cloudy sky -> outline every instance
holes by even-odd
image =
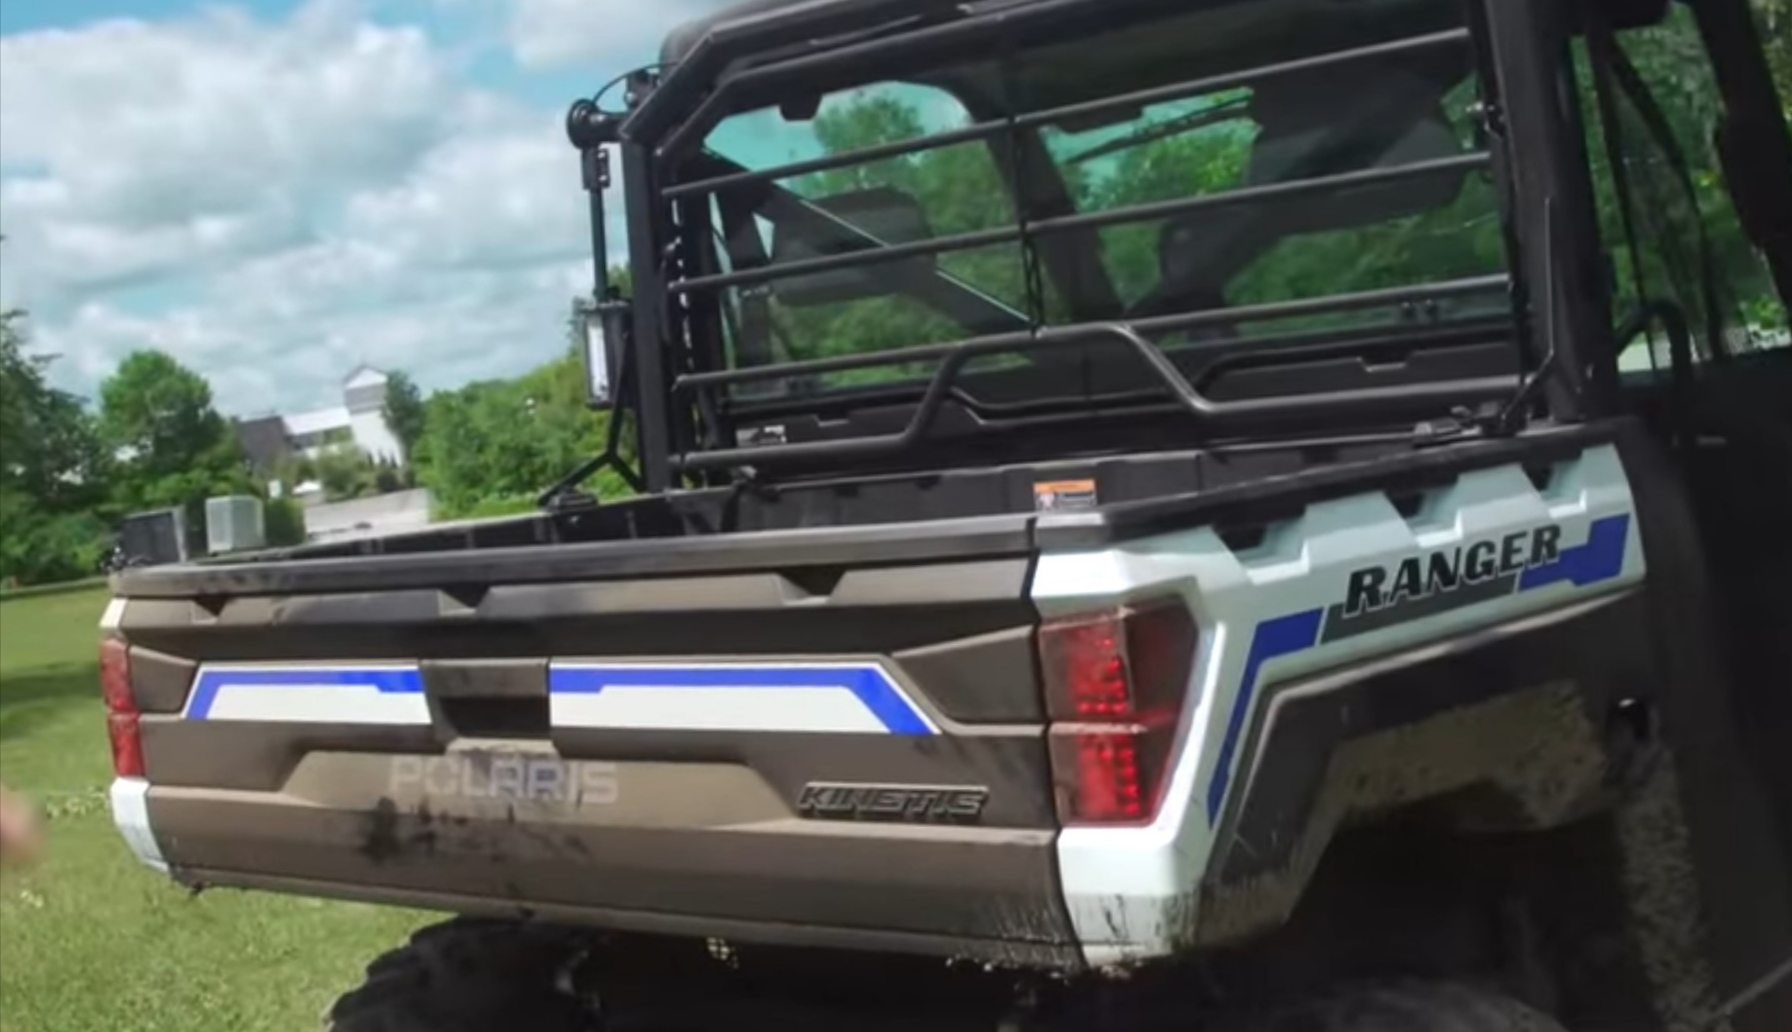
[[[34,348],[61,355],[53,367],[58,384],[87,394],[133,348],[160,347],[211,378],[221,410],[247,416],[332,404],[342,378],[361,362],[406,370],[431,389],[524,370],[557,353],[569,298],[588,285],[587,231],[575,157],[559,126],[567,104],[624,69],[651,60],[666,29],[720,0],[240,0],[224,4],[168,0],[3,0],[0,17],[0,298],[31,311]]]

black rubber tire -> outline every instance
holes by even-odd
[[[1455,983],[1402,982],[1344,987],[1318,998],[1222,1022],[1213,1032],[1566,1032],[1554,1019],[1504,995]]]
[[[379,957],[368,966],[363,984],[337,1000],[324,1014],[322,1027],[327,1032],[593,1032],[597,1027],[591,1006],[563,989],[561,976],[584,944],[575,934],[546,926],[460,918],[419,930],[407,945]]]

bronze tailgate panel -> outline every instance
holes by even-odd
[[[837,572],[821,577],[763,573],[493,589],[475,594],[421,591],[219,601],[133,600],[123,615],[144,731],[151,821],[173,868],[186,879],[228,884],[326,883],[361,897],[469,899],[604,913],[734,922],[784,941],[800,925],[846,932],[874,948],[882,935],[909,937],[905,947],[977,952],[976,942],[1070,944],[1054,867],[1055,819],[1031,640],[1036,616],[1024,595],[1028,562],[1019,559]],[[700,657],[808,662],[880,656],[942,733],[929,735],[550,727],[547,661]],[[186,719],[182,711],[200,663],[343,663],[397,660],[417,664],[428,706],[428,723],[403,725]],[[795,803],[810,782],[986,789],[981,817],[957,823],[803,819]],[[556,787],[545,796],[505,790],[533,779]]]

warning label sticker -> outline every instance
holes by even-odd
[[[1035,507],[1038,512],[1075,511],[1094,508],[1099,502],[1095,479],[1038,482],[1034,484]]]

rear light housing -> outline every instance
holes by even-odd
[[[129,647],[122,639],[108,637],[102,640],[100,648],[100,686],[107,713],[107,722],[115,776],[142,778],[145,772],[140,723],[141,714],[135,702],[131,682]]]
[[[1050,619],[1038,629],[1038,649],[1049,717],[1048,740],[1060,818],[1066,826],[1142,826],[1157,817],[1182,714],[1188,702],[1200,631],[1181,597],[1174,597]]]

